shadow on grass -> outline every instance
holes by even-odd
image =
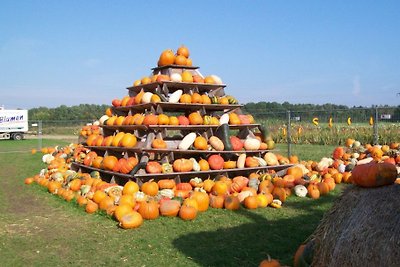
[[[238,211],[232,212],[232,216],[244,216],[250,219],[251,223],[245,223],[235,227],[226,228],[222,224],[220,229],[181,236],[173,241],[174,246],[180,251],[197,264],[201,266],[258,266],[262,260],[268,258],[268,255],[279,260],[281,264],[292,265],[293,261],[293,256],[297,248],[315,229],[326,210],[322,209],[313,208],[314,205],[321,206],[332,202],[335,196],[327,196],[312,202],[311,208],[309,203],[300,202],[290,203],[291,209],[302,209],[302,215],[298,215],[294,217],[287,214],[283,211],[285,207],[279,210],[273,210],[274,214],[274,218],[269,219],[270,213],[267,214],[256,211],[252,211],[242,208]]]

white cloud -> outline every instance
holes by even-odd
[[[360,79],[358,75],[357,75],[353,77],[353,87],[352,94],[355,96],[360,96],[361,92],[361,90]]]

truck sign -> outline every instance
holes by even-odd
[[[24,133],[28,131],[28,110],[8,110],[2,109],[0,112],[0,139],[10,139],[8,138],[17,139],[22,138]]]

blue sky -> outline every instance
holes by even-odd
[[[400,43],[400,1],[209,1],[15,1],[1,0],[0,5],[0,105],[10,108],[54,107],[64,104],[68,106],[84,103],[109,104],[113,98],[122,98],[134,80],[150,74],[150,69],[156,65],[160,53],[167,48],[176,49],[184,43],[190,50],[194,65],[199,66],[202,75],[217,74],[227,85],[226,92],[238,98],[241,103],[264,101],[323,104],[327,103],[342,104],[350,106],[400,105]]]

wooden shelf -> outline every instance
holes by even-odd
[[[184,103],[177,103],[161,102],[156,103],[150,103],[134,105],[121,107],[113,107],[113,110],[117,111],[128,112],[131,110],[133,111],[140,112],[151,109],[152,107],[155,109],[158,107],[162,108],[163,111],[175,111],[180,110],[191,111],[195,111],[203,109],[207,111],[218,111],[233,110],[239,108],[241,108],[245,105],[239,104],[200,104],[194,103],[190,104]]]
[[[249,173],[259,171],[266,170],[264,171],[271,170],[279,171],[287,168],[293,166],[293,164],[280,165],[276,166],[264,166],[248,168],[238,168],[230,169],[214,170],[195,172],[174,172],[170,173],[150,174],[145,173],[132,175],[119,173],[96,168],[79,163],[73,162],[72,164],[77,168],[81,168],[86,169],[92,171],[97,171],[110,175],[121,177],[125,179],[129,179],[133,180],[138,179],[143,182],[147,181],[151,179],[157,180],[169,178],[178,178],[182,181],[187,181],[194,177],[200,177],[205,178],[209,176],[215,176],[221,174],[232,174],[237,175]]]
[[[113,125],[107,126],[109,125],[102,125],[103,128],[111,130],[129,131],[136,130],[171,130],[193,130],[191,131],[202,130],[215,129],[219,127],[219,125],[147,125],[149,126],[143,125]],[[256,128],[262,126],[259,124],[242,124],[238,125],[229,125],[230,130],[231,129]]]
[[[151,70],[156,71],[162,70],[170,68],[175,69],[189,69],[193,70],[195,69],[199,69],[199,67],[195,66],[176,65],[166,65],[164,66],[160,66],[152,68]]]
[[[127,89],[136,93],[141,92],[139,91],[143,89],[145,91],[149,92],[153,92],[157,89],[161,90],[161,89],[164,85],[167,86],[169,92],[171,93],[177,90],[192,89],[196,88],[201,92],[206,92],[214,90],[220,88],[224,88],[227,86],[224,84],[215,84],[195,83],[175,82],[169,81],[165,81],[161,83],[156,82],[143,85],[142,85],[127,87]]]
[[[233,151],[235,150],[229,151],[203,150],[184,150],[167,148],[165,149],[160,149],[148,148],[136,147],[128,148],[124,147],[104,146],[86,146],[87,148],[95,150],[105,151],[110,150],[118,152],[129,152],[140,153],[144,152],[153,153],[161,153],[159,154],[167,153],[171,153],[183,155],[197,155],[201,154],[205,155],[210,154],[236,154],[238,155],[244,153],[251,155],[257,154],[261,154],[266,153],[272,150],[247,150]]]

